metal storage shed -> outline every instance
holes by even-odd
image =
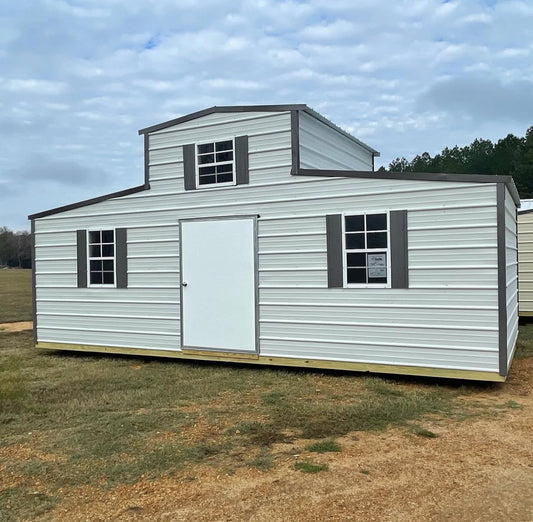
[[[533,317],[533,200],[522,200],[521,204],[521,208],[518,212],[518,245],[519,267],[519,315],[523,317]]]
[[[29,216],[34,240],[34,326],[36,347],[186,358],[501,381],[505,380],[513,356],[518,330],[516,220],[517,192],[511,177],[373,172],[375,151],[304,105],[214,107],[138,131],[144,137],[145,183],[134,188]]]

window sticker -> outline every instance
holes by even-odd
[[[381,278],[386,277],[387,273],[386,260],[386,253],[381,253],[377,254],[368,254],[368,278]]]

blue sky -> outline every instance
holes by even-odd
[[[533,4],[530,0],[480,1],[386,0],[233,1],[195,0],[4,0],[0,8],[0,225],[17,230],[29,229],[26,215],[143,183],[142,139],[136,130],[213,105],[305,103],[381,152],[377,165],[387,165],[394,157],[438,152],[446,146],[465,145],[477,137],[496,140],[512,133],[522,136],[533,123]]]

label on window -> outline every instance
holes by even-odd
[[[367,258],[368,268],[368,278],[384,278],[387,276],[386,257],[386,253],[380,254],[368,254]]]

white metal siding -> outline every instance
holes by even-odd
[[[37,220],[36,239],[38,256],[61,260],[65,274],[46,275],[48,264],[37,265],[37,306],[40,341],[164,349],[179,349],[179,255],[178,218],[258,213],[262,217],[258,220],[260,345],[262,355],[298,357],[497,371],[497,293],[495,271],[496,233],[495,185],[475,185],[433,182],[319,178],[303,185],[293,177],[294,182],[277,187],[247,187],[240,205],[235,190],[229,205],[222,190],[192,192],[199,203],[194,207],[188,193],[145,198],[145,192]],[[411,286],[410,290],[327,289],[325,217],[328,213],[386,209],[409,209],[409,258]],[[96,226],[127,226],[129,289],[76,289],[75,229]],[[44,246],[55,242],[53,229],[66,247]],[[127,316],[148,318],[132,324]],[[471,226],[470,207],[478,217]],[[378,194],[392,194],[385,202]],[[73,315],[60,314],[63,308]]]
[[[36,220],[38,341],[178,350],[180,345],[179,302],[179,219],[258,214],[258,234],[260,346],[261,355],[368,362],[498,372],[496,202],[496,185],[408,180],[290,177],[290,115],[286,113],[243,119],[244,115],[217,114],[196,123],[191,122],[150,135],[150,147],[165,147],[202,140],[208,134],[215,140],[233,133],[250,135],[250,153],[261,167],[250,173],[251,185],[183,192],[183,168],[180,158],[168,172],[179,182],[160,191],[156,186],[173,180],[162,180],[160,165],[149,167],[153,189]],[[327,289],[325,214],[391,210],[408,210],[409,271],[410,289]],[[126,227],[128,231],[128,289],[76,289],[76,229],[91,227]],[[285,155],[287,166],[279,166],[281,149]],[[283,134],[286,146],[278,140]]]
[[[516,206],[507,188],[505,191],[505,241],[506,263],[506,296],[507,318],[507,356],[508,354],[507,366],[510,366],[514,352],[518,335],[518,317],[519,311],[518,282],[518,254],[517,231]]]
[[[372,170],[372,153],[346,136],[330,127],[308,113],[300,112],[299,122],[300,136],[300,167],[313,169],[356,170]]]
[[[154,189],[158,190],[158,184],[163,181],[175,181],[171,185],[176,192],[183,192],[183,159],[182,146],[186,144],[220,140],[246,134],[249,140],[249,154],[250,184],[258,184],[278,179],[286,179],[286,174],[291,165],[290,112],[275,113],[211,114],[200,119],[167,128],[149,135],[149,180]]]

